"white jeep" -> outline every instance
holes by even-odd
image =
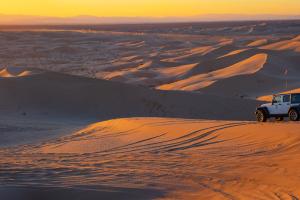
[[[274,95],[273,98],[272,103],[263,104],[257,108],[255,113],[257,121],[262,122],[266,122],[267,120],[268,119],[273,117],[277,119],[275,120],[281,121],[285,118],[283,117],[288,117],[292,121],[298,121],[300,117],[300,93],[295,93],[291,94],[284,94]]]

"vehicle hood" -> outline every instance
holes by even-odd
[[[267,104],[263,104],[259,107],[268,107],[272,105],[272,103],[265,103]]]

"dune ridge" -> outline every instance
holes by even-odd
[[[261,40],[257,40],[252,42],[246,45],[249,47],[255,47],[264,45],[268,43],[268,40],[266,39],[259,39]]]
[[[28,32],[12,29],[5,29],[0,32],[0,44],[4,47],[0,51],[4,62],[9,66],[27,66],[31,68],[87,77],[109,80],[154,88],[173,83],[199,75],[212,72],[232,66],[258,54],[268,54],[268,62],[260,73],[243,75],[243,80],[238,77],[226,77],[211,84],[210,76],[203,82],[203,86],[198,91],[216,94],[217,86],[222,83],[227,85],[222,95],[231,96],[247,96],[254,99],[259,96],[268,95],[272,90],[281,92],[282,86],[278,83],[284,69],[288,69],[291,73],[287,76],[292,82],[292,88],[300,87],[296,80],[296,76],[299,72],[298,67],[299,59],[298,52],[298,46],[300,30],[297,21],[272,21],[268,22],[240,22],[205,24],[191,23],[155,25],[94,26],[50,27],[32,27]],[[169,71],[178,67],[188,65],[198,63],[194,68],[183,70],[181,75],[173,74],[166,76],[166,72],[161,75],[160,71]],[[240,80],[247,86],[245,91],[239,91]],[[264,79],[266,83],[271,85],[267,88],[263,85]],[[253,88],[248,87],[252,84]]]
[[[15,75],[10,74],[6,68],[4,70],[3,68],[0,72],[0,77],[5,78],[15,77],[13,76]]]
[[[26,71],[28,70],[24,71],[19,74],[18,73],[18,77],[30,76],[31,75],[36,74],[34,72],[30,71]]]
[[[286,40],[269,44],[264,46],[260,47],[261,49],[274,50],[278,51],[283,50],[292,50],[298,53],[300,52],[300,45],[299,36],[296,37],[290,40]]]
[[[256,73],[257,72],[262,69],[264,65],[267,60],[267,54],[258,54],[256,55],[251,57],[241,62],[225,68],[205,74],[196,75],[180,81],[164,85],[157,87],[158,89],[167,90],[177,90],[194,91],[211,85],[219,80],[235,76],[250,74]]]
[[[30,76],[38,73],[42,73],[41,72],[40,70],[26,70],[25,68],[17,67],[7,67],[9,68],[5,68],[0,71],[0,78],[8,78],[19,77]]]
[[[161,76],[168,77],[176,77],[184,75],[190,71],[192,69],[198,65],[198,63],[193,63],[195,64],[190,64],[179,66],[167,68],[156,69],[155,71],[158,72]]]
[[[167,62],[173,62],[175,63],[183,59],[188,59],[188,58],[196,55],[200,55],[203,56],[217,49],[219,47],[209,46],[204,46],[202,47],[198,47],[188,50],[185,54],[170,58],[163,59],[160,61]]]
[[[51,72],[46,72],[32,76],[20,77],[16,79],[0,79],[0,91],[1,95],[0,104],[0,110],[10,113],[19,114],[26,113],[28,117],[29,115],[58,116],[64,116],[70,118],[104,119],[123,117],[144,116],[167,116],[171,117],[208,118],[213,117],[212,113],[216,114],[220,112],[220,114],[214,116],[220,116],[224,119],[243,119],[248,120],[252,119],[252,115],[250,111],[257,105],[257,101],[218,97],[213,95],[194,94],[168,91],[159,91],[137,86],[110,81],[86,78]],[[238,113],[232,111],[241,108],[247,109],[250,113]],[[216,105],[222,98],[222,109],[216,109]],[[232,103],[235,103],[235,107],[231,107]],[[210,102],[213,104],[206,104]]]
[[[236,50],[228,53],[222,56],[218,57],[218,59],[230,56],[238,54],[248,50],[249,49],[238,49],[240,50]]]

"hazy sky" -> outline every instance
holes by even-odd
[[[83,15],[106,16],[148,16],[152,17],[161,16],[191,16],[205,14],[263,14],[296,15],[300,15],[300,0],[1,0],[0,14],[27,15],[54,16],[72,16]]]

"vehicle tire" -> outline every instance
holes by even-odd
[[[265,113],[266,112],[260,111],[262,110],[257,110],[256,113],[256,118],[258,122],[266,122],[267,121],[267,117]]]
[[[290,121],[298,121],[299,119],[299,112],[295,109],[291,109],[289,112],[289,117]]]
[[[285,119],[282,117],[276,117],[276,119],[275,117],[276,121],[283,121]]]

